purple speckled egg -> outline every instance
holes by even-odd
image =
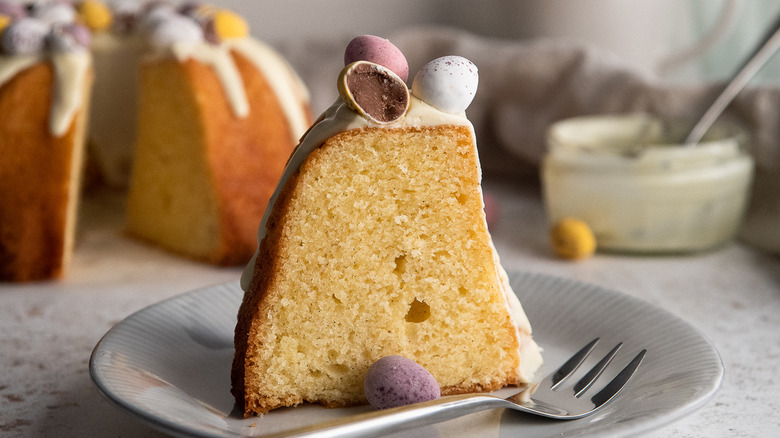
[[[145,4],[137,16],[137,25],[141,32],[147,33],[152,31],[160,22],[174,16],[182,18],[173,6],[165,2],[155,1]]]
[[[47,44],[52,51],[59,53],[68,53],[85,51],[90,47],[91,41],[91,33],[85,26],[75,23],[61,25],[54,25],[48,37]]]
[[[345,65],[358,61],[367,61],[384,66],[398,75],[405,82],[408,78],[409,69],[407,60],[401,51],[393,44],[389,40],[373,35],[363,35],[354,38],[346,47],[344,58]]]
[[[497,225],[500,215],[500,209],[498,199],[493,195],[489,193],[484,193],[483,197],[484,203],[484,210],[486,218],[486,222],[489,228],[492,228]]]
[[[151,27],[149,31],[149,42],[156,47],[168,47],[178,42],[199,43],[204,40],[204,34],[200,25],[194,21],[181,15],[172,15],[164,17],[160,17]]]
[[[14,21],[8,25],[2,33],[2,48],[4,53],[11,55],[15,55],[32,54],[40,52],[45,48],[45,43],[46,37],[49,32],[49,26],[42,21],[32,18],[24,18]]]
[[[433,400],[439,398],[441,394],[439,385],[433,376],[423,367],[414,361],[403,356],[387,356],[378,360],[369,368],[364,381],[364,392],[369,404],[378,409],[384,409]]]
[[[27,13],[24,7],[20,4],[5,0],[0,0],[0,15],[4,15],[13,19],[18,19],[27,16]]]
[[[57,24],[72,23],[76,21],[77,15],[76,9],[72,4],[61,2],[55,2],[53,3],[46,3],[35,8],[32,15],[36,18],[50,24]]]
[[[203,5],[201,2],[191,1],[186,2],[182,3],[178,6],[178,10],[181,14],[190,16],[192,14],[196,13],[199,9],[203,7]]]
[[[142,8],[142,4],[136,0],[114,0],[111,4],[111,8],[113,16],[112,25],[112,29],[115,33],[126,35],[132,33],[136,28]]]

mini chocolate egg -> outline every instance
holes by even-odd
[[[143,5],[136,0],[115,0],[111,2],[111,8],[112,12],[116,15],[136,15],[140,14],[143,9],[142,7]]]
[[[153,46],[160,47],[168,47],[176,43],[184,42],[193,43],[201,43],[204,39],[204,35],[200,26],[194,21],[186,17],[176,14],[159,18],[154,22],[149,30],[149,41]]]
[[[468,59],[458,56],[446,56],[429,61],[415,76],[412,86],[412,94],[424,102],[444,112],[451,113],[459,113],[465,111],[472,101],[476,93],[478,85],[478,71],[476,66]]]
[[[194,1],[188,1],[183,3],[178,6],[178,12],[184,15],[190,16],[197,15],[198,13],[204,6],[202,3]]]
[[[1,14],[0,15],[0,33],[11,23],[12,19],[11,17]]]
[[[384,409],[433,400],[439,398],[441,394],[440,387],[436,380],[425,368],[414,361],[402,356],[387,356],[379,359],[369,368],[364,380],[364,394],[369,403],[377,409]]]
[[[179,6],[179,13],[196,21],[205,27],[209,21],[212,21],[214,14],[219,10],[212,6],[203,4],[196,2],[188,2]],[[209,32],[204,29],[204,32],[208,33]]]
[[[27,13],[24,7],[20,4],[5,0],[0,0],[0,15],[8,16],[12,19],[17,19],[22,18],[27,16]]]
[[[76,23],[69,23],[71,24],[54,25],[47,37],[47,45],[53,51],[59,53],[68,53],[85,51],[89,48],[91,41],[91,34],[86,27]]]
[[[173,6],[164,2],[150,2],[144,6],[138,16],[138,28],[145,33],[150,32],[157,26],[158,22],[162,21],[174,16],[181,17]]]
[[[34,17],[50,24],[58,24],[73,23],[76,19],[77,13],[72,4],[62,3],[49,3],[41,5],[34,10]]]
[[[45,41],[46,37],[49,32],[49,26],[44,22],[34,18],[23,18],[12,22],[4,29],[1,40],[3,52],[10,55],[34,54],[42,51],[45,47]]]
[[[97,0],[85,0],[78,5],[78,12],[81,22],[93,31],[102,31],[108,29],[112,22],[113,18],[111,10],[104,2]]]
[[[211,16],[206,25],[207,30],[206,34],[212,34],[217,41],[222,41],[227,39],[246,38],[249,34],[249,27],[245,19],[234,12],[227,10],[216,10]]]
[[[488,228],[492,230],[493,227],[497,225],[500,215],[500,208],[498,200],[494,195],[487,193],[483,194],[484,209],[486,221]]]
[[[404,81],[397,75],[389,69],[381,65],[366,61],[357,61],[344,67],[339,76],[337,86],[342,100],[351,108],[376,123],[383,124],[394,122],[405,115],[410,103],[409,91]]]
[[[120,34],[129,34],[135,29],[141,9],[141,4],[135,0],[116,0],[111,3],[111,8],[113,15],[112,26],[112,30]]]
[[[345,49],[344,59],[345,65],[358,61],[369,61],[383,66],[389,69],[395,73],[405,82],[408,78],[409,69],[407,60],[401,51],[393,44],[389,40],[373,35],[363,35],[353,38]]]

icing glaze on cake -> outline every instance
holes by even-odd
[[[0,47],[0,88],[19,73],[41,62],[51,62],[55,73],[55,93],[52,97],[51,113],[49,123],[49,133],[55,137],[61,137],[67,132],[78,109],[82,107],[87,74],[91,71],[92,62],[88,52],[89,38],[84,39],[81,32],[88,32],[80,26],[71,24],[67,27],[61,20],[74,19],[66,14],[63,18],[58,13],[46,14],[47,8],[40,12],[41,18],[22,16],[9,17],[6,24],[2,29],[2,43]],[[79,32],[78,39],[74,34],[74,28]]]
[[[95,31],[93,50],[96,67],[96,78],[92,119],[97,122],[91,140],[101,166],[112,185],[123,186],[128,183],[135,138],[137,81],[136,74],[139,64],[167,59],[175,59],[182,63],[191,58],[211,67],[218,77],[235,116],[244,120],[249,114],[249,105],[244,86],[232,54],[240,55],[248,60],[263,74],[284,111],[293,138],[300,138],[308,126],[308,114],[302,102],[308,102],[310,98],[308,91],[299,77],[284,59],[270,47],[252,37],[243,19],[230,11],[199,4],[185,3],[177,8],[163,2],[142,2],[127,0],[112,3],[109,12],[113,17],[112,25]],[[116,110],[118,97],[124,104]]]
[[[76,14],[72,6],[64,4],[40,4],[23,6],[0,0],[0,103],[2,107],[0,150],[4,158],[0,167],[0,198],[3,204],[0,215],[0,281],[34,281],[61,277],[67,269],[74,242],[84,154],[84,136],[93,72],[91,58],[88,51],[91,38],[88,29],[74,22]]]
[[[266,77],[279,100],[285,114],[289,121],[295,138],[299,138],[305,131],[308,125],[307,116],[299,102],[309,100],[308,92],[299,77],[292,71],[287,63],[278,54],[265,44],[257,40],[249,38],[225,40],[219,45],[204,43],[176,43],[170,46],[166,52],[157,52],[151,57],[172,56],[181,61],[192,58],[212,67],[220,79],[235,115],[241,118],[247,117],[249,113],[249,106],[241,79],[230,52],[235,51],[249,60]]]
[[[35,0],[17,4],[0,0],[0,96],[4,104],[3,151],[22,152],[2,169],[8,177],[4,204],[15,213],[0,218],[4,236],[14,237],[3,241],[1,259],[7,255],[10,275],[22,280],[60,276],[59,260],[70,257],[80,183],[85,160],[84,145],[89,143],[89,162],[99,170],[101,180],[110,186],[129,189],[135,151],[148,145],[165,154],[180,144],[181,161],[207,163],[211,167],[196,176],[210,186],[219,202],[204,203],[203,190],[190,198],[182,195],[196,178],[179,173],[179,183],[158,179],[186,190],[168,193],[178,206],[194,210],[203,205],[210,206],[186,217],[217,217],[207,233],[187,233],[187,240],[201,243],[219,233],[219,248],[199,259],[221,264],[245,263],[252,253],[257,221],[292,149],[309,124],[309,95],[304,85],[284,59],[266,45],[252,38],[244,18],[227,10],[189,3],[178,6],[162,1],[115,0],[110,5],[100,0]],[[45,263],[25,255],[35,252],[58,260],[54,273],[16,273]],[[165,209],[143,207],[140,216],[151,217]],[[137,121],[160,120],[158,124],[140,131]],[[161,199],[165,198],[143,186],[137,190]],[[145,97],[143,113],[137,103],[139,95]],[[36,224],[44,224],[53,230],[34,229]],[[243,166],[230,166],[237,155]],[[152,174],[148,166],[135,173]],[[38,173],[50,175],[53,181],[38,177]],[[15,183],[31,190],[13,190]],[[166,167],[161,173],[168,176],[174,174]],[[55,213],[68,219],[54,221]],[[20,230],[38,237],[28,239]],[[188,146],[203,153],[197,157]],[[199,257],[182,250],[180,255]],[[34,172],[17,171],[30,166]],[[55,197],[53,191],[69,195]],[[147,80],[141,88],[139,78]]]

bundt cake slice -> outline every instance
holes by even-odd
[[[510,289],[487,230],[480,184],[480,169],[473,129],[463,112],[476,91],[476,67],[461,57],[447,57],[432,62],[416,76],[411,97],[401,77],[381,65],[361,60],[346,66],[339,80],[340,98],[307,133],[290,161],[260,226],[258,252],[241,280],[246,292],[238,314],[232,380],[237,404],[246,416],[308,401],[334,407],[366,403],[362,382],[371,364],[384,356],[399,355],[415,360],[436,378],[443,394],[493,390],[503,386],[529,382],[542,360],[519,301]],[[463,95],[441,100],[432,81],[446,80]]]
[[[89,36],[87,31],[76,25],[54,27],[42,21],[24,17],[16,18],[4,29],[0,54],[0,165],[0,281],[27,281],[53,279],[63,276],[70,259],[74,243],[84,150],[86,117],[92,80],[91,58],[87,50]]]
[[[155,54],[140,65],[137,142],[128,198],[127,219],[130,234],[181,255],[220,265],[245,264],[255,251],[258,223],[295,144],[310,122],[307,92],[290,67],[271,49],[247,36],[229,39],[213,44],[181,31],[180,27],[196,21],[173,14],[168,22],[159,19],[150,36],[161,38]],[[171,43],[166,39],[176,32],[179,39]]]

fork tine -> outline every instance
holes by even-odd
[[[600,339],[596,338],[575,354],[568,360],[557,370],[551,375],[551,389],[554,389],[573,373],[574,373],[590,354]]]
[[[620,342],[605,356],[584,376],[573,386],[575,397],[579,398],[601,375],[606,368],[610,363],[622,346],[623,342]]]
[[[625,367],[600,391],[591,398],[591,400],[595,406],[597,408],[609,401],[618,394],[632,376],[642,361],[647,351],[646,349],[641,350],[629,364]]]

